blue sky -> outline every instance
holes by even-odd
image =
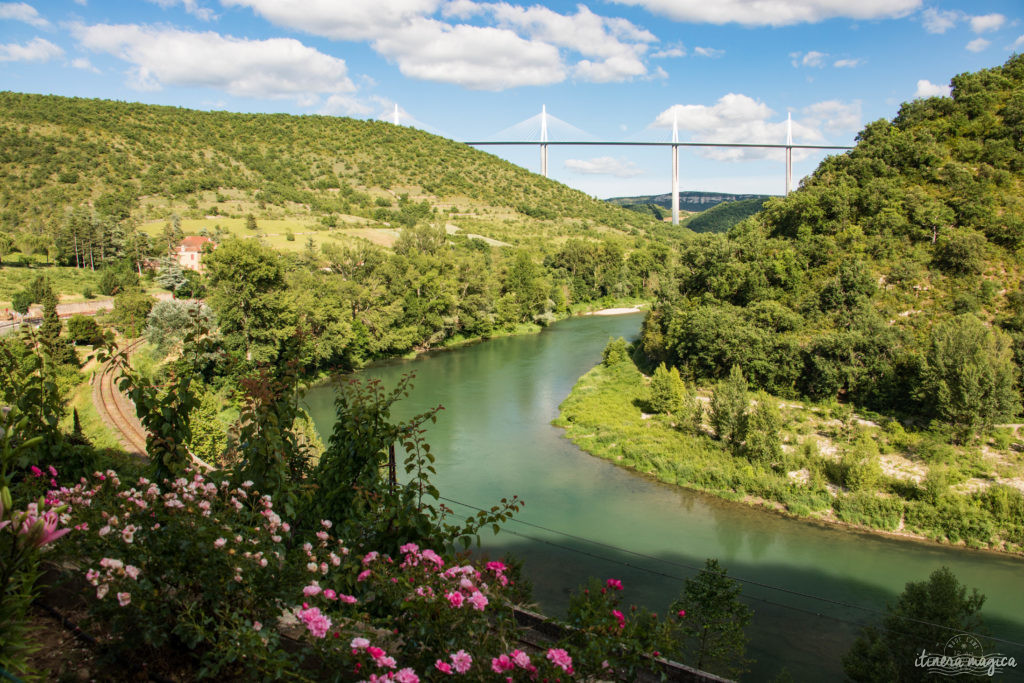
[[[34,0],[0,3],[0,90],[92,97],[230,111],[383,117],[398,105],[402,121],[459,140],[538,139],[540,107],[548,107],[550,140],[669,141],[673,117],[684,141],[784,143],[787,114],[792,116],[795,143],[850,145],[865,122],[894,116],[900,103],[916,97],[947,94],[951,76],[1001,64],[1014,52],[1024,51],[1024,6],[1017,0],[603,0],[528,3],[461,0]],[[599,197],[661,193],[670,190],[670,152],[666,148],[552,147],[549,162],[550,176]],[[681,152],[681,188],[712,191],[782,193],[784,165],[778,153],[719,150]],[[538,172],[537,148],[484,148]],[[797,155],[796,178],[812,171],[821,154]]]

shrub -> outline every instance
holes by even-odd
[[[77,345],[94,345],[102,342],[102,334],[99,326],[93,318],[84,315],[76,314],[67,321],[66,327],[69,339]]]
[[[629,360],[629,347],[624,338],[620,337],[617,339],[610,339],[603,352],[603,364],[607,367],[611,367],[625,362]]]

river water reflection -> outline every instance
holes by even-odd
[[[441,403],[445,408],[427,434],[438,461],[436,482],[444,496],[484,508],[513,493],[527,502],[518,519],[578,537],[574,538],[514,523],[507,524],[508,533],[484,536],[484,550],[495,557],[510,549],[526,560],[526,570],[541,608],[554,613],[565,608],[569,592],[590,576],[621,578],[627,587],[623,598],[663,611],[706,557],[716,557],[732,576],[750,580],[743,592],[755,612],[748,655],[757,661],[748,679],[766,681],[785,667],[795,680],[841,680],[840,657],[850,646],[860,623],[877,623],[879,614],[836,604],[840,602],[882,611],[909,582],[921,580],[945,564],[964,582],[988,596],[983,612],[990,634],[1024,644],[1024,562],[1010,557],[873,536],[800,522],[655,482],[579,451],[550,422],[578,377],[596,364],[609,337],[637,335],[641,315],[609,317],[591,316],[559,322],[538,335],[504,338],[406,361],[391,362],[364,371],[392,386],[403,373],[416,371],[415,392],[398,406],[397,417],[406,418]],[[327,384],[310,391],[306,400],[320,433],[327,439],[333,417],[333,388]],[[999,643],[999,650],[1021,662],[1006,678],[1024,677],[1024,647]],[[471,511],[452,505],[458,513]]]

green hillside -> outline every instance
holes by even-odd
[[[967,432],[981,426],[1009,420],[1019,412],[1019,367],[1024,356],[1024,291],[1020,286],[1024,215],[1024,57],[1014,56],[1003,66],[953,78],[952,98],[919,99],[903,105],[894,120],[872,122],[860,133],[855,150],[826,159],[795,194],[767,201],[764,211],[735,227],[727,236],[704,236],[684,247],[676,285],[684,298],[662,302],[646,329],[644,346],[653,357],[675,363],[695,378],[722,378],[737,364],[756,386],[779,395],[837,399],[926,422],[934,418]]]
[[[166,220],[173,213],[196,220],[209,216],[280,218],[302,218],[325,227],[412,221],[421,201],[454,221],[484,217],[490,226],[470,221],[473,233],[494,229],[496,239],[583,234],[593,230],[635,231],[656,225],[650,219],[616,208],[472,148],[413,129],[380,122],[331,117],[203,112],[179,108],[0,92],[0,229],[30,251],[45,249],[45,242],[59,240],[58,228],[70,208],[87,206],[105,220]],[[401,197],[408,196],[408,210],[398,204]]]
[[[711,208],[689,217],[681,224],[696,233],[719,233],[726,232],[744,219],[757,213],[762,209],[767,199],[759,197],[719,203]]]
[[[735,202],[754,199],[767,200],[771,195],[720,193],[722,192],[680,191],[679,196],[679,206],[681,211],[689,213],[697,213],[709,210],[723,203]],[[606,202],[644,214],[650,214],[660,219],[671,216],[672,197],[670,193],[655,195],[649,195],[608,198]]]

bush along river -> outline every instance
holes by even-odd
[[[747,656],[756,661],[746,679],[766,681],[785,669],[796,680],[834,680],[843,678],[841,660],[862,625],[880,623],[883,612],[909,581],[924,581],[936,569],[947,565],[962,583],[988,596],[982,610],[989,635],[1024,644],[1024,561],[1014,557],[873,535],[795,520],[662,483],[586,454],[566,439],[562,430],[550,424],[577,379],[599,361],[609,337],[635,337],[643,315],[619,316],[588,316],[561,321],[536,335],[504,338],[372,367],[362,372],[392,387],[403,373],[416,372],[413,395],[397,404],[393,418],[405,419],[440,404],[445,408],[426,434],[437,459],[437,484],[444,497],[485,508],[503,498],[518,494],[527,505],[498,535],[483,535],[483,550],[495,558],[509,550],[525,560],[525,571],[541,609],[554,615],[565,609],[570,591],[592,577],[621,579],[625,585],[624,600],[664,611],[708,557],[717,558],[732,577],[744,580],[743,599],[754,611]],[[307,405],[325,442],[333,420],[334,387],[322,384],[306,394]],[[1012,678],[1024,674],[1024,647],[999,641],[998,650],[1021,663],[1007,672]],[[458,515],[474,511],[448,502]]]

